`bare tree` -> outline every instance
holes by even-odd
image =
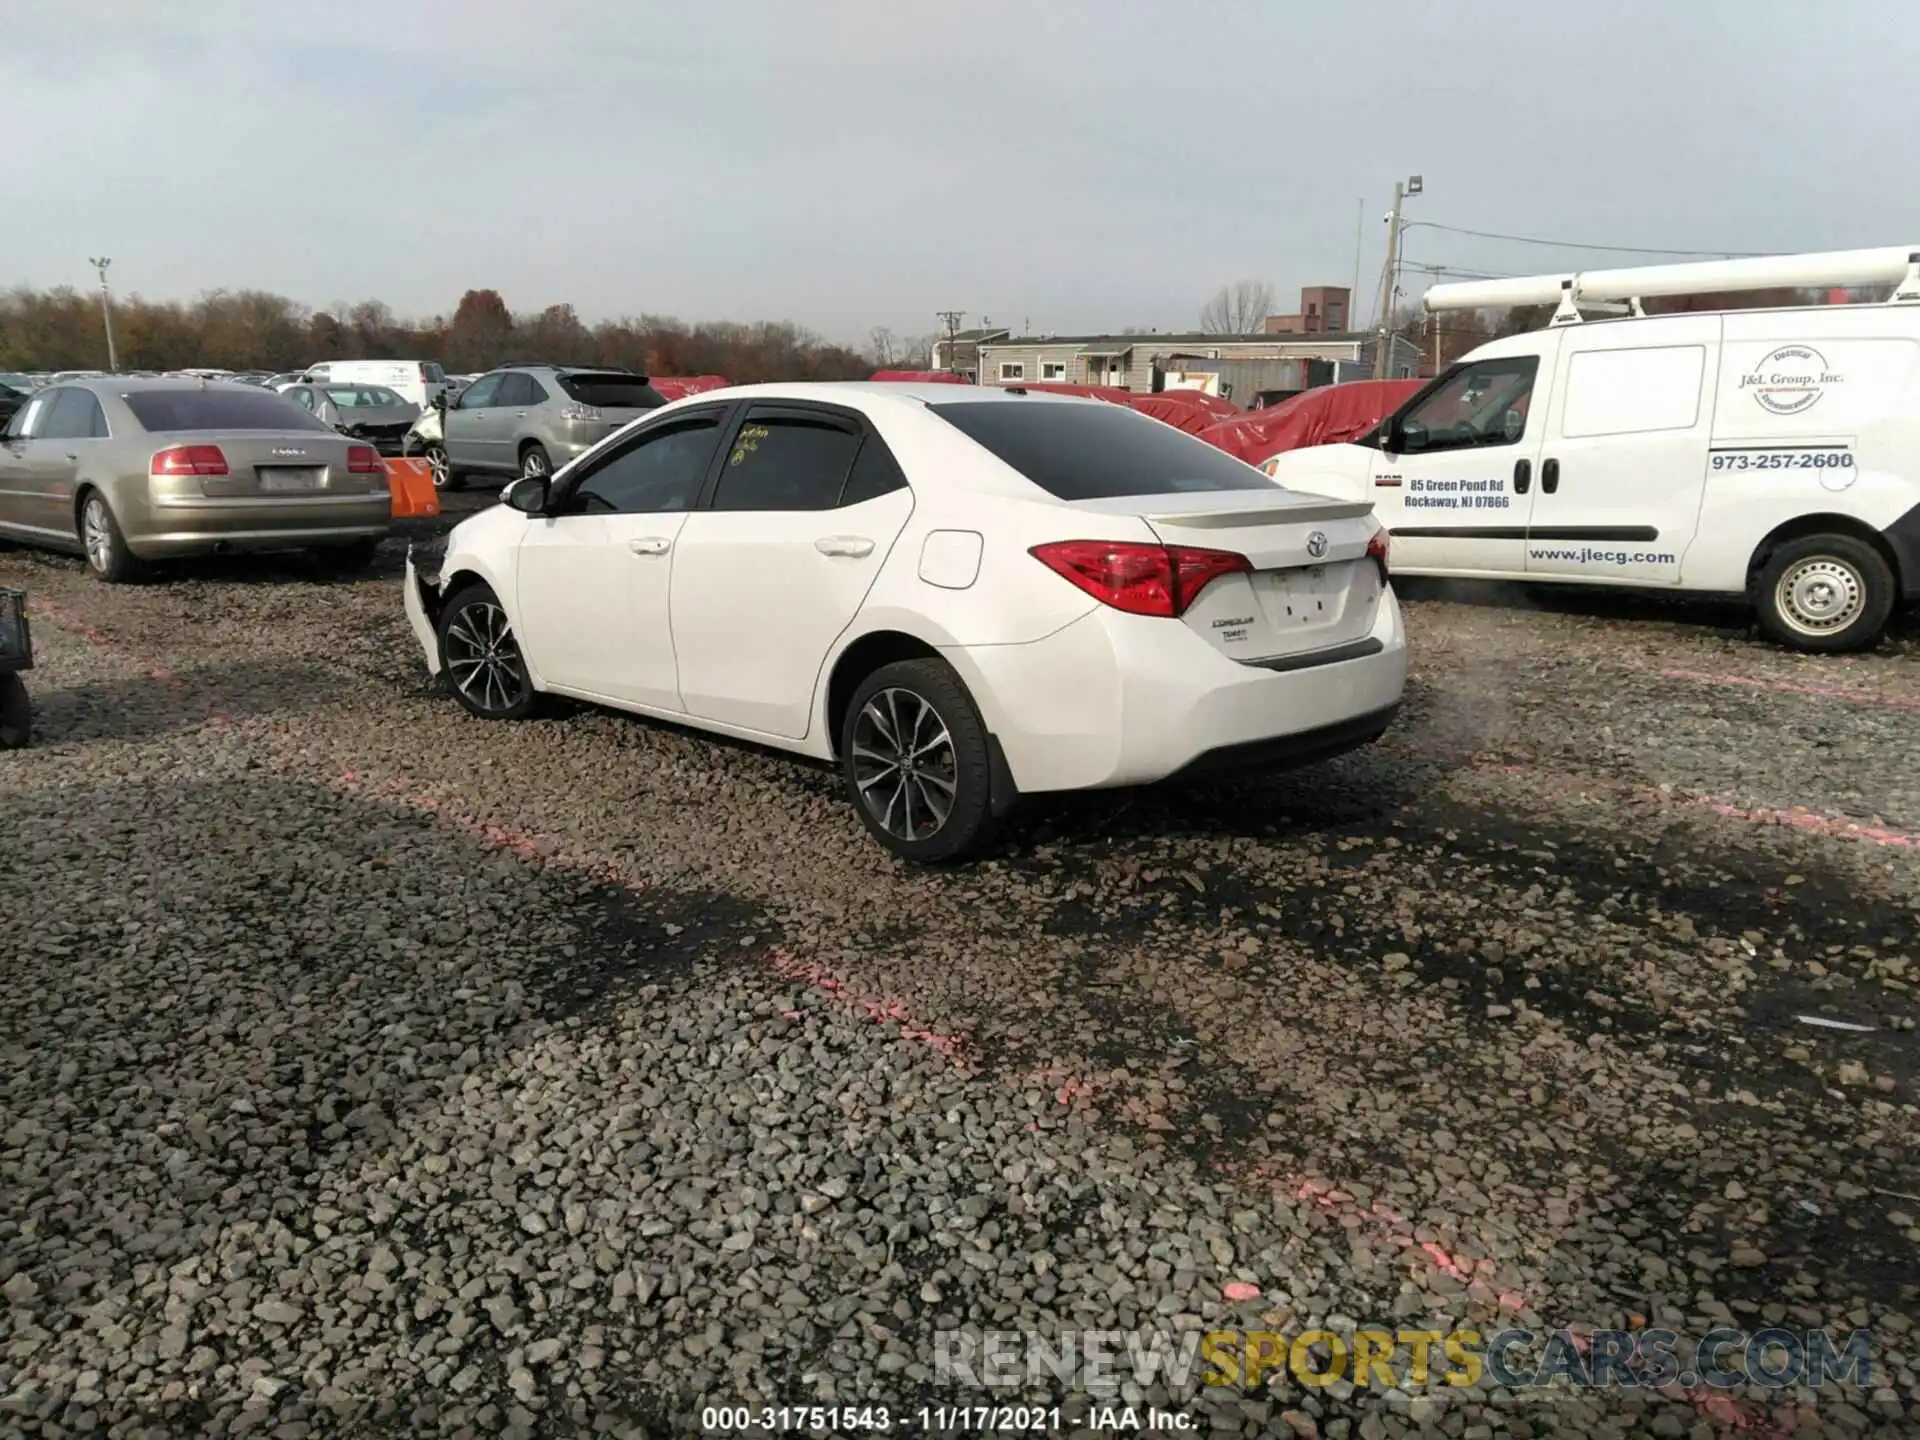
[[[1211,334],[1250,334],[1259,332],[1267,315],[1272,312],[1275,294],[1271,285],[1256,280],[1240,280],[1221,288],[1204,306],[1200,315],[1201,331]]]
[[[874,359],[881,368],[894,366],[899,356],[899,346],[893,331],[887,326],[875,326],[870,333],[870,342]]]

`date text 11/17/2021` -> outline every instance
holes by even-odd
[[[701,1414],[702,1433],[717,1435],[748,1432],[813,1433],[821,1430],[881,1434],[896,1432],[940,1435],[1025,1433],[1050,1434],[1059,1432],[1064,1418],[1061,1407],[933,1405],[894,1410],[886,1406],[709,1406]],[[1183,1433],[1195,1430],[1197,1422],[1184,1412],[1118,1405],[1095,1405],[1080,1422],[1095,1430],[1126,1436],[1146,1432]]]

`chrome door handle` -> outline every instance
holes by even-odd
[[[516,413],[516,418],[526,418],[527,412],[523,410]]]
[[[815,548],[824,555],[859,558],[870,554],[874,547],[874,542],[868,538],[856,536],[829,536],[815,540]]]
[[[671,541],[662,537],[647,537],[628,541],[629,547],[632,552],[639,555],[661,555],[669,552]]]

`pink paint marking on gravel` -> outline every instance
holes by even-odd
[[[1877,845],[1900,848],[1910,848],[1920,845],[1920,837],[1894,829],[1865,825],[1798,808],[1786,811],[1762,808],[1746,809],[1724,802],[1703,797],[1686,801],[1669,802],[1708,810],[1721,816],[1760,824],[1784,826],[1831,837],[1855,840]]]
[[[95,646],[138,669],[150,679],[183,690],[191,689],[188,682],[167,667],[147,661],[117,639],[61,607],[45,600],[34,599],[30,608],[60,628],[79,636]],[[209,709],[207,717],[209,723],[218,728],[231,728],[233,722],[227,713],[216,706]]]
[[[954,1061],[957,1068],[964,1068],[964,1037],[937,1031],[914,1017],[906,1001],[896,996],[856,994],[846,980],[818,961],[803,960],[777,946],[767,953],[768,965],[785,978],[802,982],[847,1009],[875,1022],[895,1027],[900,1038],[932,1049]]]
[[[1222,1292],[1227,1301],[1242,1302],[1260,1298],[1262,1292],[1259,1286],[1248,1282],[1232,1282],[1225,1285]]]
[[[1667,669],[1656,672],[1660,678],[1723,686],[1763,689],[1784,693],[1844,700],[1856,703],[1920,710],[1920,697],[1845,687],[1824,682],[1802,683],[1735,675],[1717,674],[1680,669]]]

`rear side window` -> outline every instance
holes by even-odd
[[[837,508],[861,443],[860,435],[835,422],[802,418],[750,415],[738,430],[710,506],[717,511],[816,511]]]
[[[99,410],[98,402],[90,392],[78,388],[54,391],[49,411],[35,432],[40,438],[55,439],[87,438],[104,435],[106,431],[103,417],[96,426],[95,415]]]
[[[899,489],[907,488],[907,481],[886,445],[876,436],[869,436],[864,441],[843,489],[840,501],[842,507],[855,505]]]
[[[666,403],[664,397],[641,377],[629,375],[586,373],[574,373],[558,377],[559,386],[568,398],[580,404],[612,409],[645,409],[658,408]]]
[[[1126,408],[1100,402],[972,402],[930,404],[929,409],[1054,497],[1067,501],[1172,493],[1277,489],[1275,482],[1211,445]]]
[[[440,384],[445,382],[446,377],[441,366],[430,362],[422,365],[423,379],[428,383]]]
[[[332,434],[331,428],[282,396],[237,387],[231,390],[207,388],[155,389],[132,391],[121,397],[143,429],[155,433],[206,431],[315,431]]]
[[[502,406],[527,407],[543,403],[548,397],[545,389],[529,375],[519,372],[506,374],[500,385],[497,403]]]

